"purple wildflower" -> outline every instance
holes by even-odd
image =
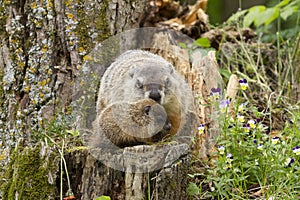
[[[226,109],[230,103],[230,101],[228,100],[222,100],[221,102],[220,100],[219,108],[220,108],[222,113],[225,113],[226,111]]]
[[[243,127],[246,133],[250,132],[250,125],[248,124],[244,124]]]
[[[240,85],[242,90],[246,90],[248,88],[248,84],[246,79],[241,79],[240,81],[239,79],[239,83]]]
[[[260,143],[257,147],[258,150],[263,150],[263,145],[261,144]]]
[[[279,138],[280,137],[276,136],[272,138],[272,144],[277,144],[279,140]]]
[[[299,146],[297,146],[292,149],[293,151],[296,155],[300,155],[300,150]]]
[[[251,119],[251,120],[248,121],[248,125],[252,128],[255,128],[256,126],[256,122],[255,121]]]
[[[205,128],[204,124],[200,124],[198,128],[198,132],[199,134],[203,134],[205,129]]]
[[[213,100],[218,100],[220,97],[221,93],[221,89],[219,88],[212,88],[211,90],[211,94],[210,95],[215,99]]]
[[[220,154],[224,154],[225,150],[225,147],[224,146],[220,146],[219,145],[218,150]]]
[[[291,164],[295,162],[295,159],[293,158],[287,158],[285,162],[285,166],[287,167],[291,167]]]

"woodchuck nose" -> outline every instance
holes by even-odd
[[[174,135],[180,133],[179,135],[190,135],[197,131],[197,116],[194,112],[195,110],[193,94],[189,86],[184,79],[174,68],[171,64],[161,57],[149,52],[141,50],[130,50],[119,56],[109,67],[105,72],[100,82],[100,86],[97,103],[97,116],[100,116],[105,109],[110,109],[109,106],[113,105],[117,102],[129,102],[129,106],[133,102],[137,102],[141,100],[150,98],[163,106],[167,115],[167,119],[170,123],[171,130],[167,132],[170,135]],[[123,140],[125,145],[126,142],[131,143],[132,136]],[[109,115],[107,113],[107,121],[111,120]],[[147,124],[143,124],[142,127],[147,127]],[[142,120],[136,120],[140,122],[145,122]],[[192,132],[187,133],[186,129]],[[110,135],[115,133],[106,133]],[[134,113],[132,109],[131,113]]]
[[[167,134],[170,125],[167,119],[167,114],[162,106],[155,101],[151,99],[144,99],[134,102],[120,102],[114,103],[106,107],[97,118],[94,123],[94,134],[92,137],[92,146],[97,147],[102,146],[103,142],[107,144],[107,140],[102,140],[105,138],[115,145],[119,147],[131,146],[141,144],[146,144],[154,142],[163,137]]]

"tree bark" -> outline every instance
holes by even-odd
[[[109,37],[111,35],[132,28],[137,28],[142,11],[145,5],[144,1],[128,1],[124,0],[102,1],[75,1],[69,0],[63,1],[59,0],[41,1],[37,2],[28,0],[16,1],[4,1],[1,5],[1,24],[6,22],[6,30],[1,29],[1,45],[0,64],[1,62],[0,74],[3,79],[1,90],[1,106],[2,114],[0,119],[1,123],[2,137],[4,132],[11,132],[10,137],[16,138],[25,136],[30,138],[31,134],[29,128],[37,130],[42,123],[43,118],[49,119],[53,118],[54,114],[62,110],[65,111],[73,96],[72,82],[77,74],[78,69],[82,64],[84,57],[98,43]]]

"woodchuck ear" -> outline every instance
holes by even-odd
[[[136,66],[134,65],[132,65],[129,70],[128,72],[131,78],[133,77],[135,70]]]
[[[152,106],[148,105],[144,107],[144,113],[147,115],[149,115],[150,109],[151,111],[151,107]]]
[[[170,69],[170,74],[172,74],[174,70],[174,68],[172,64],[168,64],[168,68]]]

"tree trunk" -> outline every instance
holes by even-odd
[[[0,123],[2,132],[1,136],[10,138],[2,138],[2,142],[11,139],[15,143],[14,139],[26,136],[30,140],[32,136],[30,129],[39,130],[39,126],[43,124],[42,119],[50,120],[57,113],[61,111],[66,111],[67,107],[73,96],[72,82],[82,64],[85,55],[98,43],[109,37],[111,35],[132,28],[137,28],[142,11],[145,6],[144,1],[127,1],[123,0],[105,1],[75,1],[69,0],[63,1],[57,0],[33,1],[27,0],[4,1],[1,5],[1,24],[6,24],[5,29],[1,29],[0,74],[2,79],[1,96],[1,114]]]

